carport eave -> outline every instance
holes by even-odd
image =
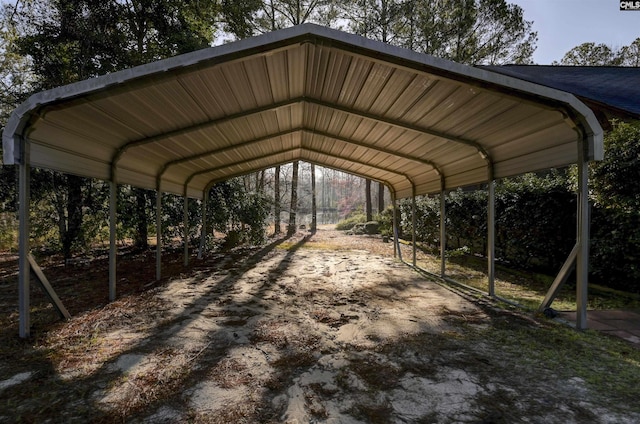
[[[375,60],[400,66],[508,94],[522,100],[546,104],[550,107],[567,109],[568,118],[574,121],[588,141],[587,151],[589,160],[600,160],[603,155],[601,127],[592,112],[574,96],[570,94],[482,69],[474,68],[345,33],[311,24],[306,24],[228,44],[198,51],[102,76],[35,94],[28,99],[13,112],[3,133],[3,158],[5,164],[17,163],[20,154],[15,135],[26,137],[25,131],[32,120],[37,119],[39,110],[45,106],[49,107],[61,102],[127,85],[127,90],[142,84],[153,84],[157,78],[172,77],[186,69],[192,70],[198,66],[209,66],[217,62],[227,62],[236,58],[244,58],[254,54],[268,53],[280,48],[292,47],[305,42],[338,48]]]

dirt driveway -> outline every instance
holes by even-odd
[[[640,422],[637,403],[638,363],[610,362],[606,352],[590,352],[589,339],[551,323],[512,313],[439,285],[392,258],[392,245],[371,237],[350,237],[325,228],[312,236],[305,234],[278,240],[265,247],[213,255],[159,285],[82,314],[47,331],[32,345],[20,345],[26,355],[21,367],[0,365],[0,422],[113,422],[168,423],[182,422],[247,423],[275,422],[298,423],[609,423]],[[636,373],[616,379],[626,369]]]

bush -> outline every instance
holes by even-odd
[[[336,229],[341,231],[350,230],[357,224],[366,222],[366,215],[360,211],[356,211],[347,216],[346,218],[340,221],[336,225]]]
[[[591,271],[596,281],[609,287],[635,292],[640,292],[640,224],[640,124],[613,122],[613,128],[605,137],[605,159],[592,165],[592,181],[591,185],[594,204],[592,211],[591,240]]]
[[[566,258],[575,242],[575,195],[570,189],[566,172],[552,171],[542,175],[530,174],[500,181],[496,188],[496,256],[501,260],[523,268],[533,267],[551,272],[557,271]],[[487,222],[487,189],[472,191],[459,189],[449,193],[446,198],[447,249],[463,249],[470,254],[486,254]],[[434,248],[440,244],[440,197],[417,197],[416,202],[417,221],[416,236],[418,240]],[[402,217],[402,228],[406,235],[411,233],[411,201],[406,199],[401,203]]]

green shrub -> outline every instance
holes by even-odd
[[[613,129],[605,135],[605,157],[603,161],[594,163],[591,168],[592,172],[591,186],[594,205],[592,209],[591,232],[591,272],[595,281],[612,288],[640,293],[640,224],[640,124],[613,122]]]
[[[366,215],[360,211],[356,211],[347,216],[346,218],[340,221],[336,225],[336,229],[341,231],[348,230],[352,229],[356,224],[361,223],[366,223]]]

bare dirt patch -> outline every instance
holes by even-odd
[[[167,254],[165,272],[172,277],[153,282],[153,255],[123,256],[119,266],[121,295],[115,303],[106,303],[105,263],[97,261],[89,268],[71,270],[49,266],[49,276],[74,316],[69,322],[58,322],[52,310],[34,293],[34,337],[27,341],[18,340],[14,294],[15,274],[4,266],[0,287],[10,300],[3,300],[2,361],[0,368],[0,422],[97,422],[326,423],[527,423],[639,422],[640,409],[637,405],[640,356],[636,350],[614,339],[603,348],[593,340],[604,337],[591,332],[581,333],[500,308],[495,305],[438,284],[393,259],[393,246],[376,237],[350,236],[324,228],[313,235],[306,233],[287,239],[275,239],[267,246],[211,255],[184,268],[179,254]]]

